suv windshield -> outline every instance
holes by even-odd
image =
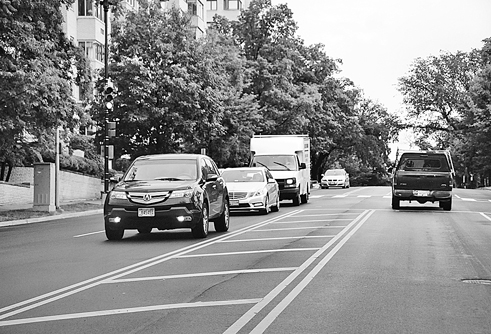
[[[137,181],[160,180],[172,181],[187,180],[197,180],[197,165],[195,160],[179,160],[161,159],[159,160],[143,160],[135,161],[126,175],[124,181]]]

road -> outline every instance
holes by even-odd
[[[107,241],[103,232],[102,216],[90,216],[0,229],[0,333],[329,333],[491,333],[491,190],[455,189],[452,212],[442,211],[437,204],[401,203],[401,210],[390,209],[390,187],[359,187],[361,188],[313,190],[309,203],[296,207],[284,201],[278,213],[233,215],[229,233],[211,232],[207,239],[194,239],[188,230],[157,232],[145,236],[129,230],[120,242]]]

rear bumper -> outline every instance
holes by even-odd
[[[405,200],[412,201],[412,200],[420,202],[450,201],[452,197],[452,190],[432,190],[428,191],[428,194],[421,196],[423,195],[418,194],[419,191],[403,189],[393,189],[392,193],[394,198],[401,200]]]

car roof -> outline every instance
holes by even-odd
[[[222,171],[232,170],[236,170],[253,171],[265,171],[268,169],[264,167],[230,167],[225,169]]]
[[[210,157],[203,155],[199,154],[195,154],[181,153],[183,154],[175,153],[171,153],[167,154],[157,154],[140,156],[134,160],[169,160],[174,159],[191,160],[195,160],[201,157],[205,157],[209,158]]]

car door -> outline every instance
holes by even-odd
[[[267,170],[266,169],[265,174],[267,184],[267,188],[269,196],[269,203],[272,204],[276,203],[277,198],[279,195],[279,188],[277,182],[271,183],[269,183],[269,180],[274,178],[271,173]]]
[[[223,194],[225,187],[223,178],[221,177],[217,167],[212,160],[208,158],[204,158],[204,163],[207,174],[206,189],[207,187],[210,209],[210,216],[215,217],[221,213],[222,206],[224,197]],[[217,176],[215,180],[209,180],[209,177],[213,175]]]

